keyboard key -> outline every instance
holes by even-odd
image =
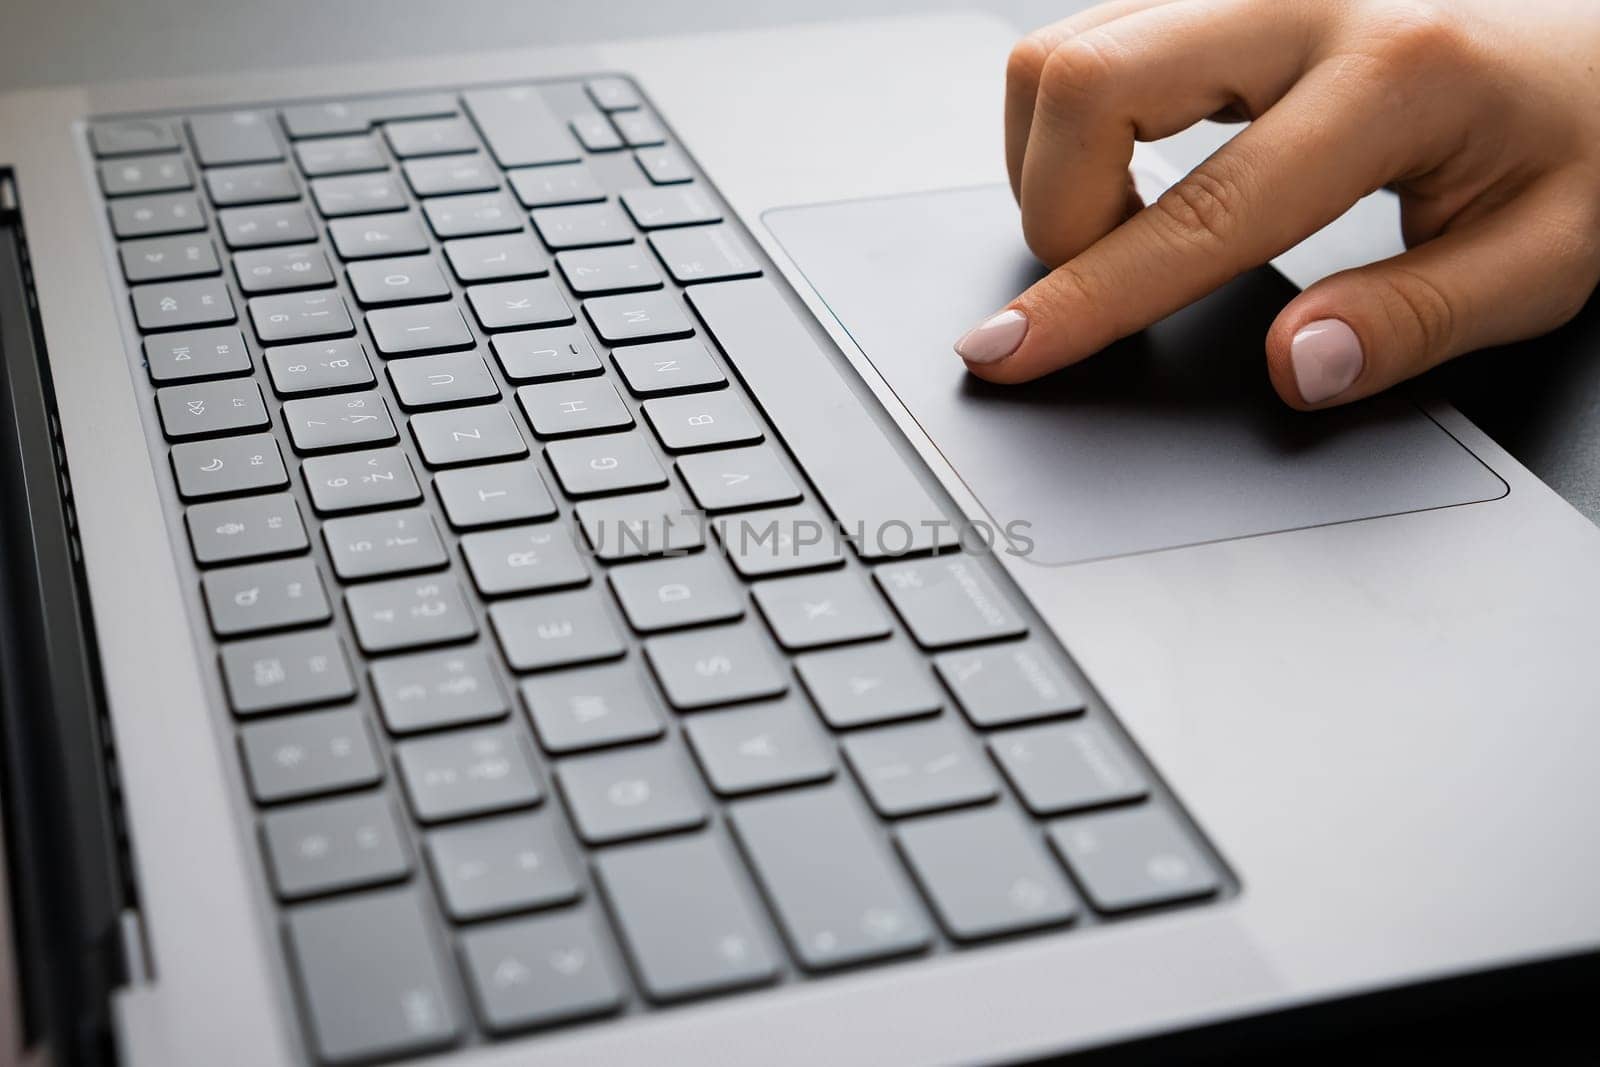
[[[812,971],[919,951],[928,945],[931,932],[906,880],[889,855],[875,825],[870,827],[846,789],[836,787],[792,792],[743,802],[732,809],[728,817],[802,967]]]
[[[271,348],[265,354],[265,362],[275,390],[281,397],[353,389],[371,385],[376,382],[363,346],[354,337],[296,344]]]
[[[158,384],[187,381],[249,373],[253,367],[243,336],[237,327],[229,326],[177,333],[169,333],[146,338],[143,345],[146,366],[152,381]]]
[[[715,388],[726,384],[726,378],[701,341],[690,339],[640,344],[620,349],[612,353],[612,359],[631,391],[638,396],[645,397]]]
[[[226,207],[294,200],[299,198],[300,191],[288,167],[279,162],[208,169],[205,174],[205,183],[212,202],[216,207]]]
[[[309,559],[302,558],[276,562],[241,566],[211,571],[202,576],[201,585],[213,631],[223,637],[325,622],[331,618],[331,610],[315,564]]]
[[[489,606],[488,615],[509,665],[517,671],[533,670],[613,659],[623,655],[625,647],[601,599],[594,590],[582,590],[498,602]]]
[[[699,506],[709,512],[790,503],[800,499],[800,491],[773,450],[766,446],[751,447],[684,456],[677,461],[677,469]]]
[[[226,245],[231,249],[245,249],[274,245],[313,242],[317,237],[310,215],[303,206],[296,204],[224,209],[218,212],[218,221]]]
[[[575,321],[575,317],[554,282],[548,279],[535,279],[474,286],[467,289],[468,300],[480,325],[486,330],[563,325]]]
[[[262,822],[262,834],[275,887],[281,899],[290,900],[404,879],[411,871],[411,861],[391,805],[382,794],[368,794],[349,798],[308,803],[267,813]]]
[[[707,193],[696,185],[630,189],[622,193],[620,199],[630,215],[639,227],[646,230],[720,222],[722,215]]]
[[[416,215],[408,212],[340,218],[331,221],[328,227],[329,235],[338,254],[345,260],[384,257],[423,253],[429,250],[429,242]]]
[[[404,451],[396,446],[378,449],[308,458],[300,466],[314,508],[320,515],[419,502],[422,494]]]
[[[580,837],[590,844],[602,844],[697,827],[707,820],[707,812],[689,768],[666,746],[652,746],[568,759],[559,764],[555,774]]]
[[[700,836],[648,843],[604,852],[594,860],[597,874],[647,997],[664,1002],[765,983],[776,977],[778,964],[765,932],[765,922],[741,871],[712,836]]]
[[[454,94],[428,93],[403,96],[390,96],[302,105],[282,109],[284,127],[292,138],[319,138],[334,134],[360,134],[380,123],[405,119],[434,118],[455,115],[459,108]]]
[[[263,344],[344,336],[353,333],[355,328],[344,300],[336,291],[319,291],[255,297],[247,302],[257,336]]]
[[[753,578],[834,567],[843,562],[842,537],[836,526],[810,505],[800,505],[720,517],[711,522],[722,549],[742,577]]]
[[[282,151],[273,132],[270,117],[258,112],[237,111],[233,112],[191,116],[187,123],[197,159],[205,168],[237,164],[275,161],[282,158]]]
[[[409,201],[396,175],[386,172],[326,177],[312,180],[310,184],[312,197],[322,217],[331,218],[376,212],[399,211],[407,208]]]
[[[444,298],[450,295],[450,288],[431,256],[415,256],[362,261],[352,264],[346,271],[358,302],[365,306],[418,302]]]
[[[450,916],[458,920],[472,920],[575,901],[581,893],[572,865],[558,840],[554,817],[547,812],[497,818],[435,831],[427,837],[428,858]]]
[[[856,550],[870,560],[898,555],[908,550],[923,551],[957,541],[953,525],[911,464],[893,444],[777,288],[763,279],[693,286],[686,296],[777,432],[817,490],[828,510],[847,530],[863,530]],[[830,411],[832,418],[817,419],[817,411]],[[871,478],[862,478],[862,470],[873,471]],[[909,537],[895,534],[909,528]]]
[[[635,148],[657,145],[665,143],[665,133],[654,117],[643,111],[627,111],[613,115],[613,121],[628,145]]]
[[[280,411],[294,447],[301,452],[327,451],[395,441],[397,434],[386,404],[380,395],[369,393],[312,397],[286,401]]]
[[[525,456],[528,449],[510,413],[498,404],[418,414],[410,418],[410,428],[425,462],[432,467],[450,466]]]
[[[622,139],[615,129],[602,113],[587,113],[575,116],[569,120],[569,126],[585,149],[591,152],[599,152],[612,151],[623,147]]]
[[[474,353],[460,353],[424,356],[391,362],[387,367],[388,375],[401,405],[409,410],[446,406],[452,406],[499,398],[499,389],[482,357]]]
[[[537,468],[528,460],[443,471],[434,478],[434,488],[452,525],[462,529],[552,518],[557,514],[557,508]]]
[[[132,302],[137,323],[140,329],[146,332],[234,322],[237,318],[230,294],[221,279],[208,278],[188,281],[167,281],[138,286],[132,290]]]
[[[220,651],[223,674],[233,712],[241,717],[341,701],[354,696],[356,691],[340,639],[329,629],[229,643]]]
[[[608,561],[643,558],[687,551],[704,546],[705,539],[698,513],[689,508],[687,501],[673,489],[655,492],[584,501],[575,508],[576,516],[592,552],[600,559]]]
[[[187,501],[287,487],[288,479],[277,441],[268,434],[256,434],[175,445],[171,451],[171,461],[180,495]]]
[[[307,549],[309,542],[294,498],[288,492],[231,499],[193,505],[187,509],[186,520],[196,561],[203,565],[225,562],[235,562],[296,553]]]
[[[461,538],[461,551],[476,587],[485,597],[542,591],[586,584],[590,578],[588,569],[574,544],[570,531],[560,524],[546,523],[467,534]]]
[[[500,188],[499,172],[484,155],[475,151],[467,154],[409,160],[402,165],[405,176],[413,192],[420,197],[494,191]]]
[[[1029,810],[1040,816],[1142,799],[1149,791],[1143,776],[1122,752],[1120,747],[1097,722],[1053,723],[1007,731],[991,736],[988,747]]]
[[[533,223],[545,245],[553,250],[631,243],[635,230],[618,207],[610,202],[601,202],[533,209],[531,215]]]
[[[357,639],[363,651],[375,654],[469,639],[477,634],[477,625],[457,583],[449,577],[433,576],[367,584],[345,591],[345,601]]]
[[[173,440],[215,436],[265,428],[270,422],[259,387],[252,380],[232,380],[170,386],[157,391],[157,406],[165,436]]]
[[[414,890],[400,889],[298,908],[287,914],[287,939],[302,984],[317,1055],[326,1062],[345,1063],[410,1054],[449,1045],[460,1030],[447,988],[446,963],[435,943],[431,915],[426,915]]]
[[[442,239],[465,237],[518,231],[522,229],[522,213],[508,196],[500,192],[431,198],[423,202],[423,211],[436,236]]]
[[[191,193],[184,192],[121,198],[110,203],[109,210],[113,232],[117,238],[149,237],[198,231],[205,228],[205,219],[197,197]]]
[[[583,332],[575,327],[560,328],[502,333],[491,338],[490,345],[506,377],[515,382],[553,380],[602,373],[601,362]]]
[[[687,710],[779,695],[788,689],[785,676],[757,631],[746,623],[654,637],[645,642],[645,654],[672,707]]]
[[[294,153],[304,174],[309,177],[366,172],[386,169],[387,161],[372,137],[366,133],[354,136],[334,137],[300,142],[294,145]]]
[[[456,276],[464,283],[546,275],[549,271],[549,260],[528,233],[512,233],[454,240],[444,243],[444,251]]]
[[[348,581],[434,569],[447,565],[448,557],[428,511],[420,507],[327,520],[322,526],[322,533],[335,574],[342,580]]]
[[[973,725],[987,727],[1082,713],[1086,706],[1086,698],[1055,660],[1053,654],[1038,643],[1028,641],[994,647],[946,653],[935,658],[935,668]]]
[[[535,434],[541,437],[550,438],[628,428],[634,425],[633,416],[612,385],[603,378],[587,378],[523,386],[517,390],[518,401]]]
[[[172,151],[180,147],[177,137],[167,123],[152,119],[122,119],[94,123],[89,130],[91,144],[97,157],[111,157],[162,151]]]
[[[701,714],[684,723],[684,732],[707,779],[718,795],[729,796],[825,780],[836,772],[832,746],[817,725],[812,711],[799,700],[791,697],[777,703]]]
[[[889,818],[990,801],[999,793],[997,777],[964,730],[947,719],[883,727],[851,734],[841,742],[845,755],[879,813]]]
[[[636,664],[618,663],[578,670],[570,670],[536,675],[521,682],[521,694],[539,742],[547,752],[559,754],[660,737],[664,729],[653,698]]]
[[[622,1005],[622,988],[606,960],[592,919],[579,912],[510,921],[473,929],[461,937],[461,951],[468,980],[485,1026],[496,1034],[610,1013]]]
[[[518,199],[524,207],[531,209],[603,201],[607,194],[586,165],[580,162],[509,171],[508,178]]]
[[[943,928],[956,940],[969,941],[1068,922],[1078,910],[1063,874],[1036,837],[1020,820],[1004,810],[977,810],[903,823],[897,830],[898,846],[932,904]]]
[[[461,313],[454,304],[448,302],[389,308],[369,312],[366,316],[367,324],[379,352],[387,356],[401,356],[418,353],[472,347],[473,338]]]
[[[878,567],[873,575],[920,646],[937,649],[957,644],[1024,635],[1027,629],[1009,601],[974,559],[963,554],[935,558],[891,563]]]
[[[557,253],[556,260],[569,285],[578,295],[583,296],[662,288],[662,276],[641,246],[631,245],[574,250]]]
[[[582,158],[582,152],[571,132],[552,115],[537,88],[520,86],[511,88],[478,90],[462,94],[462,99],[489,148],[501,167],[507,168],[569,162]]]
[[[649,235],[649,242],[674,279],[684,285],[759,276],[762,272],[756,257],[730,227],[716,225],[655,232]]]
[[[193,184],[187,165],[180,155],[154,155],[125,158],[100,163],[97,168],[101,189],[107,197],[177,191],[191,189]]]
[[[469,648],[379,661],[370,668],[372,685],[385,724],[391,732],[402,734],[498,719],[507,714],[508,706],[484,651]]]
[[[608,576],[613,591],[633,629],[643,633],[738,619],[744,615],[744,594],[729,578],[725,565],[713,555],[700,554],[630,564],[612,569]]]
[[[892,632],[891,624],[877,596],[862,578],[852,572],[839,572],[781,578],[759,584],[752,595],[781,646],[792,651],[883,637]]]
[[[396,765],[418,820],[433,822],[531,806],[543,800],[543,792],[534,771],[531,755],[517,730],[506,726],[456,731],[402,742],[395,747]]]
[[[615,77],[588,80],[585,87],[590,99],[603,110],[608,111],[627,110],[640,107],[642,102],[632,85],[623,78]]]
[[[248,295],[330,286],[334,284],[334,278],[326,257],[317,246],[310,245],[241,252],[233,257],[234,269],[242,291]]]
[[[1157,806],[1145,806],[1076,817],[1055,823],[1047,830],[1050,842],[1072,871],[1097,911],[1116,912],[1209,895],[1220,889],[1220,879],[1207,860],[1170,815]]]
[[[668,480],[642,436],[635,432],[554,441],[545,447],[546,456],[562,488],[570,495],[578,497],[662,487]]]
[[[382,779],[381,765],[361,712],[354,708],[301,714],[247,725],[240,730],[240,744],[253,795],[258,802],[268,803],[315,796],[373,785]]]
[[[602,341],[613,345],[690,336],[695,330],[675,293],[656,292],[591,298],[583,303],[585,314]]]
[[[220,274],[220,267],[213,244],[205,235],[163,237],[124,242],[119,245],[118,251],[125,279],[131,284]]]
[[[803,656],[795,661],[796,672],[829,726],[842,729],[934,714],[941,709],[942,697],[931,677],[924,659],[897,642],[837,649]]]
[[[390,122],[383,126],[384,134],[394,154],[403,159],[420,156],[443,155],[474,151],[478,148],[477,140],[469,125],[461,118],[445,118]]]
[[[662,444],[668,451],[679,452],[754,443],[763,440],[763,431],[743,402],[732,391],[723,390],[711,393],[658,398],[644,402],[643,411]]]
[[[651,182],[657,185],[667,185],[685,183],[693,180],[693,172],[682,153],[671,147],[641,148],[634,153],[637,164]]]

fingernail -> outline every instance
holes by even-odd
[[[987,364],[1010,356],[1020,345],[1029,327],[1028,318],[1019,310],[1007,309],[988,318],[962,336],[954,345],[955,352],[963,359],[972,363]]]
[[[1347,324],[1337,319],[1324,319],[1312,322],[1301,328],[1292,338],[1290,356],[1298,388],[1305,403],[1314,404],[1333,398],[1347,389],[1361,373],[1364,365],[1364,358],[1359,338]]]

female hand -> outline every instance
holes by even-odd
[[[1380,391],[1459,354],[1550,330],[1576,315],[1600,279],[1600,6],[1590,0],[1115,0],[1034,33],[1016,46],[1009,61],[1006,106],[1007,162],[1028,245],[1054,271],[961,339],[955,347],[975,375],[1002,384],[1026,381],[1085,358],[1283,252],[1336,218],[1364,194],[1388,185],[1401,195],[1405,254],[1327,278],[1303,292],[1282,311],[1265,339],[1269,375],[1282,400],[1301,410],[1337,405]],[[1250,126],[1147,208],[1133,192],[1127,169],[1135,141],[1167,137],[1206,117],[1251,119]]]

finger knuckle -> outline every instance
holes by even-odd
[[[1404,346],[1426,353],[1443,353],[1449,350],[1456,334],[1457,314],[1453,301],[1431,278],[1417,271],[1396,266],[1387,273],[1383,305],[1394,334]]]
[[[1104,280],[1072,261],[1056,268],[1031,291],[1027,312],[1031,318],[1044,321],[1059,320],[1062,328],[1083,343],[1086,351],[1098,350],[1120,335],[1115,311],[1125,303],[1114,299],[1115,294]]]
[[[1032,34],[1018,41],[1010,51],[1006,66],[1007,85],[1013,92],[1022,91],[1031,95],[1036,92],[1052,49],[1050,44],[1042,35]]]
[[[1411,70],[1447,59],[1457,58],[1470,51],[1470,38],[1467,26],[1460,12],[1440,0],[1401,0],[1385,5],[1371,26],[1377,53],[1395,65]]]
[[[1103,34],[1092,31],[1063,42],[1050,52],[1042,68],[1040,79],[1040,107],[1051,115],[1076,113],[1106,98],[1116,67],[1115,50]]]
[[[1170,235],[1181,242],[1214,250],[1226,248],[1237,235],[1241,216],[1240,203],[1242,199],[1238,180],[1221,167],[1202,165],[1159,197],[1154,206]]]

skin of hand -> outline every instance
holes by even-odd
[[[1334,406],[1376,393],[1464,352],[1539,334],[1568,321],[1584,306],[1600,278],[1600,3],[1579,0],[1114,0],[1027,36],[1009,56],[1005,115],[1007,163],[1028,246],[1053,271],[956,343],[956,350],[976,376],[997,383],[1025,382],[1088,357],[1290,248],[1339,216],[1359,198],[1386,185],[1399,193],[1407,252],[1326,278],[1290,301],[1267,334],[1266,355],[1271,382],[1286,404],[1305,410]],[[1161,139],[1208,117],[1249,121],[1236,137],[1148,207],[1133,193],[1128,168],[1135,142]]]

